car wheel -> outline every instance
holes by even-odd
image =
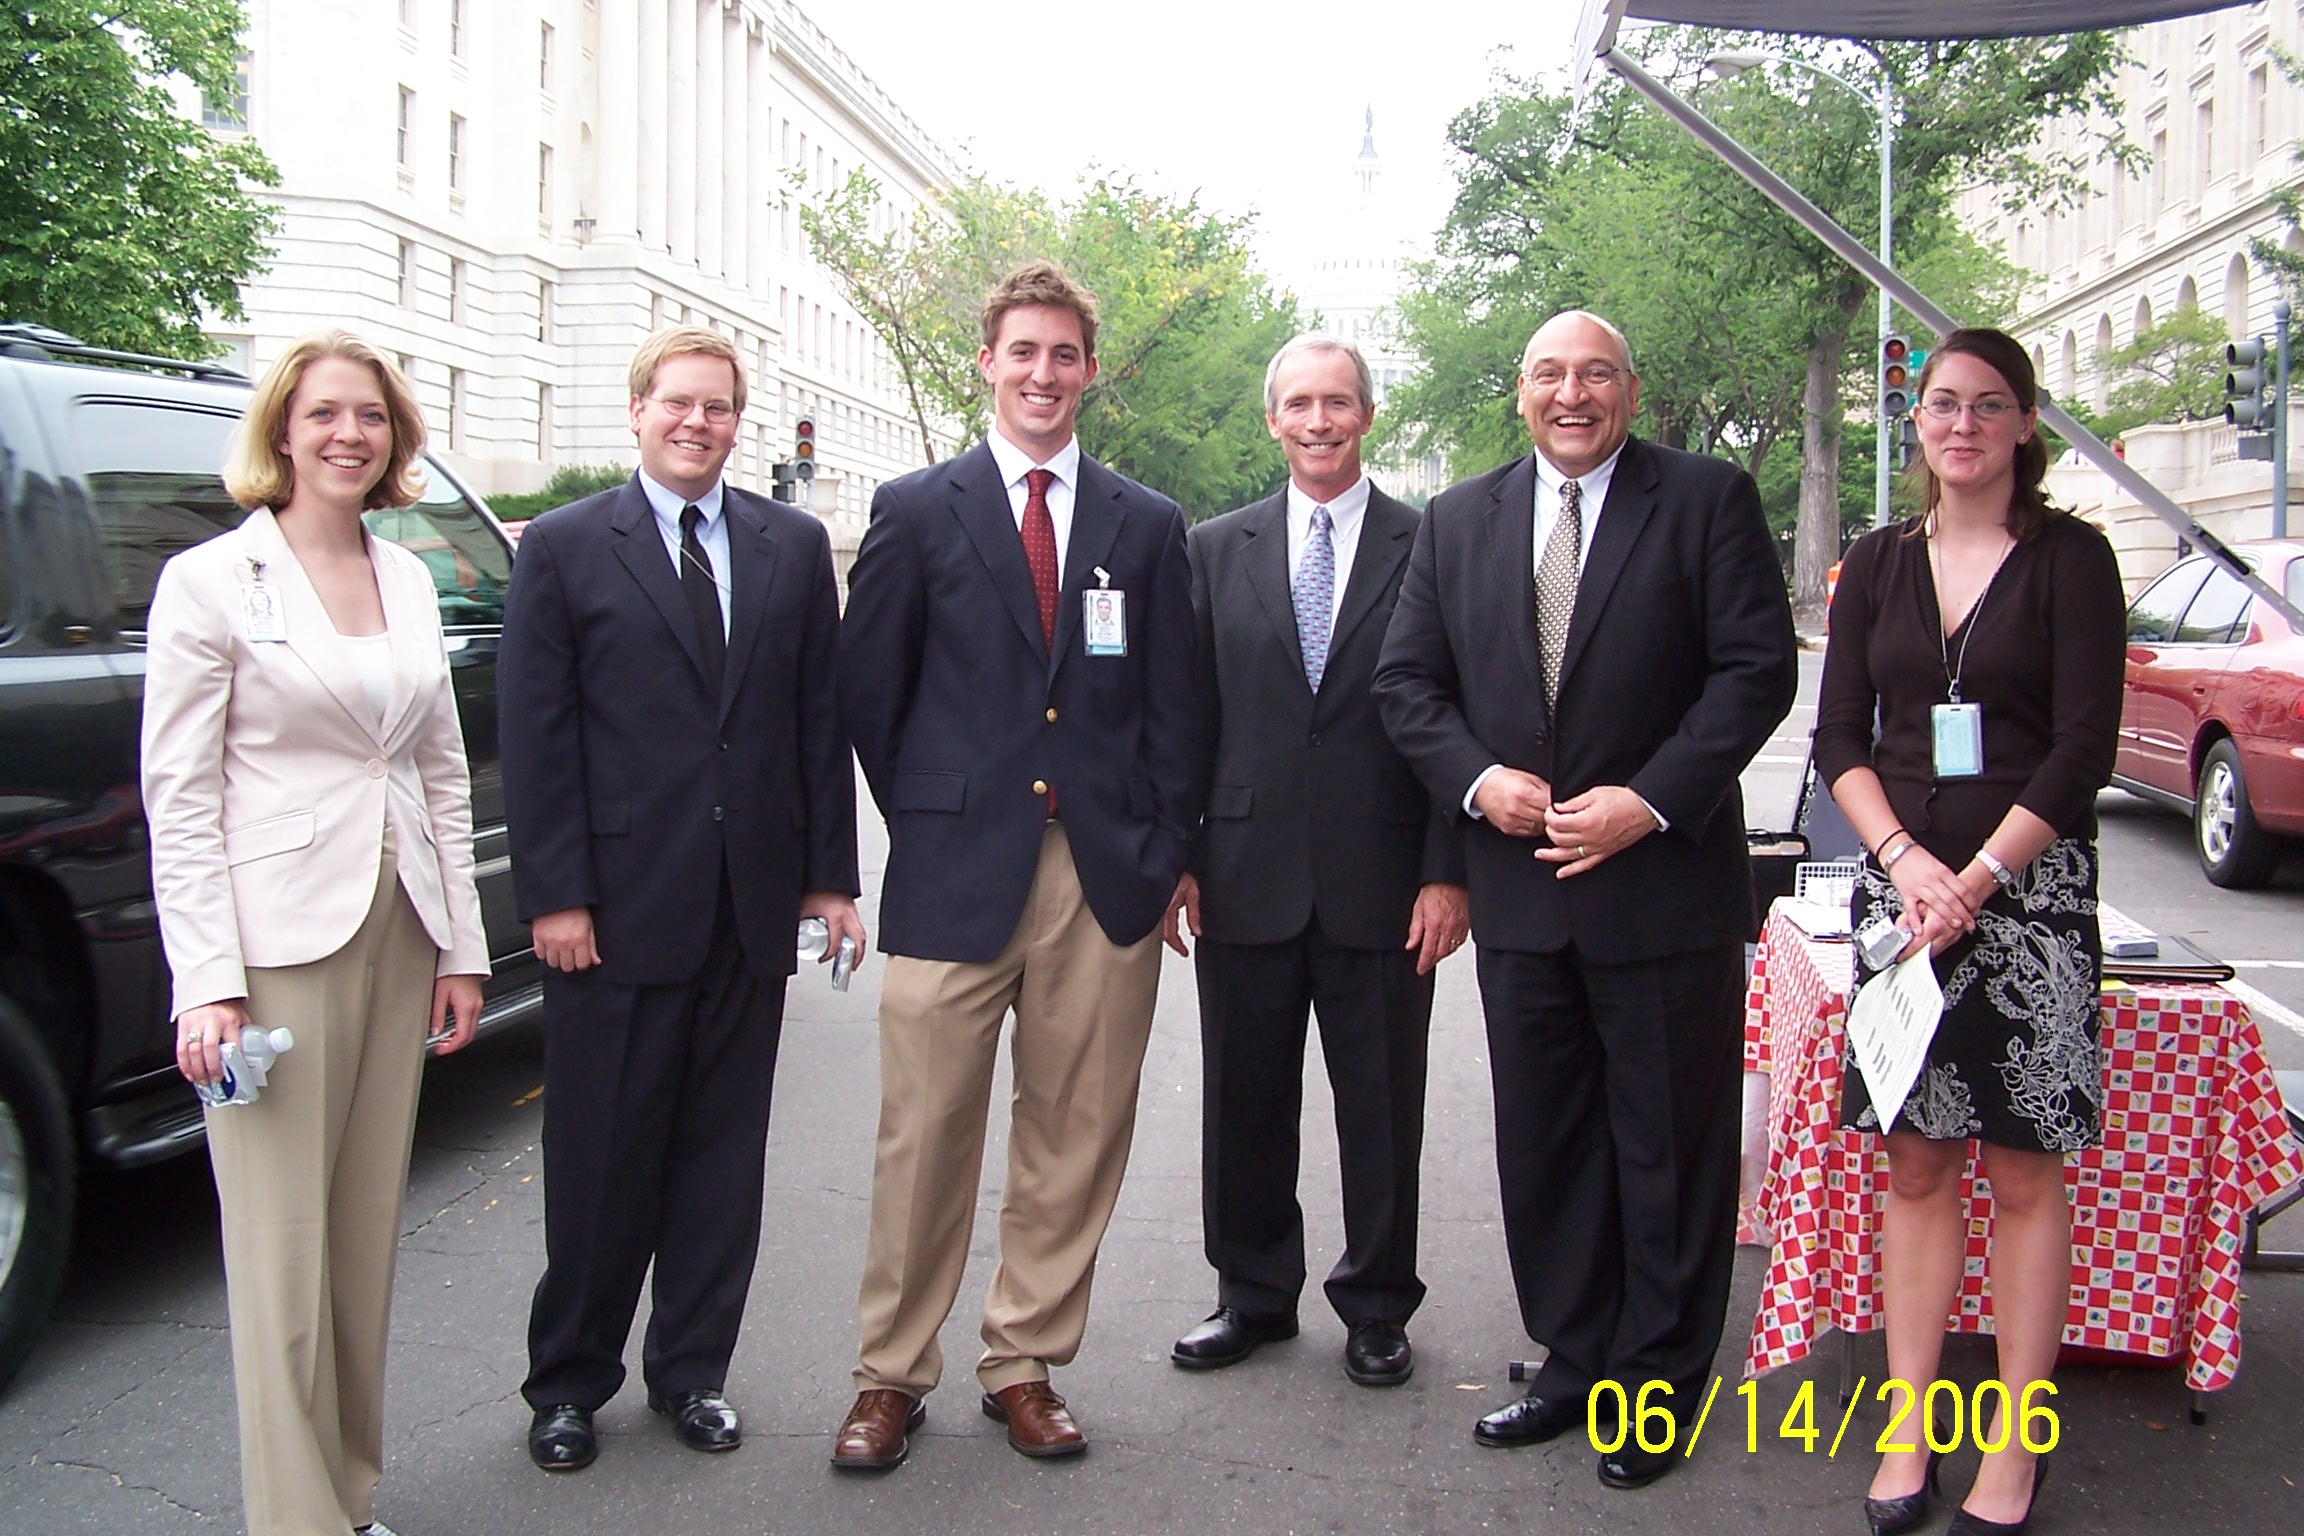
[[[62,1280],[71,1240],[76,1189],[75,1143],[68,1101],[53,1067],[29,1021],[16,1005],[0,996],[0,1388],[5,1388],[47,1326]]]
[[[2196,851],[2209,881],[2222,888],[2244,888],[2264,885],[2276,871],[2282,849],[2278,840],[2259,826],[2253,815],[2237,750],[2229,738],[2217,741],[2204,758],[2197,781],[2193,818]]]

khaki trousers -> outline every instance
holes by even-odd
[[[309,965],[248,970],[249,1009],[256,1025],[291,1028],[295,1041],[255,1103],[207,1111],[208,1143],[220,1198],[247,1525],[250,1536],[343,1536],[372,1519],[372,1494],[381,1472],[385,1359],[392,1280],[438,952],[400,885],[389,828],[374,898],[365,922],[343,950]]]
[[[999,1220],[1000,1257],[985,1300],[977,1375],[988,1392],[1036,1379],[1073,1359],[1083,1338],[1096,1253],[1113,1211],[1129,1153],[1160,968],[1158,931],[1129,946],[1114,945],[1102,932],[1081,893],[1061,822],[1049,822],[1032,890],[1014,936],[993,962],[976,964],[889,957],[879,1019],[882,1101],[866,1262],[859,1299],[862,1346],[854,1378],[858,1389],[895,1388],[917,1397],[937,1386],[943,1362],[938,1334],[955,1301],[971,1242],[996,1049],[1003,1019],[1014,1009],[1009,1164]]]

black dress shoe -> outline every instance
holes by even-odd
[[[1482,1417],[1475,1425],[1474,1438],[1477,1444],[1493,1448],[1511,1448],[1546,1443],[1587,1424],[1587,1397],[1544,1397],[1532,1393]]]
[[[573,1405],[556,1405],[538,1409],[534,1412],[527,1446],[532,1460],[541,1469],[553,1472],[575,1471],[590,1465],[597,1458],[598,1448],[591,1410]]]
[[[1173,1363],[1182,1368],[1199,1370],[1225,1367],[1245,1361],[1261,1344],[1294,1338],[1299,1332],[1295,1317],[1248,1314],[1224,1305],[1176,1342],[1170,1355]]]
[[[1863,1507],[1871,1536],[1898,1536],[1919,1526],[1927,1517],[1931,1493],[1937,1491],[1941,1453],[1931,1447],[1923,1483],[1913,1494],[1883,1500],[1866,1495]]]
[[[691,1450],[708,1453],[729,1451],[741,1444],[742,1430],[738,1414],[718,1389],[702,1389],[663,1396],[651,1391],[647,1400],[651,1411],[669,1416],[678,1439]]]
[[[1661,1451],[1647,1451],[1629,1438],[1616,1452],[1602,1454],[1597,1472],[1601,1483],[1611,1488],[1625,1490],[1641,1488],[1658,1480],[1674,1469],[1681,1459],[1675,1447],[1669,1446]]]
[[[1402,1384],[1412,1375],[1414,1360],[1413,1349],[1401,1325],[1378,1320],[1369,1320],[1352,1325],[1344,1353],[1345,1372],[1351,1380],[1364,1386],[1381,1387]]]
[[[1994,1522],[1975,1515],[1963,1507],[1958,1510],[1947,1530],[1947,1536],[2018,1536],[2028,1528],[2030,1516],[2036,1504],[2038,1494],[2048,1474],[2049,1456],[2041,1453],[2036,1460],[2032,1489],[2023,1515],[2013,1522]]]

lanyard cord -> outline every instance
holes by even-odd
[[[2009,537],[1984,585],[1963,616],[1961,624],[1965,629],[1957,661],[1952,656],[1941,622],[1941,570],[1938,550],[1935,543],[1936,529],[1931,527],[1928,550],[1934,596],[1938,598],[1938,634],[1941,659],[1947,681],[1948,703],[1960,704],[1960,680],[1964,672],[1966,650],[1980,624],[1981,610],[2006,560],[2016,546],[2016,539]]]

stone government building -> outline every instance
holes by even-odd
[[[625,371],[633,346],[653,327],[684,321],[712,326],[735,341],[747,360],[754,394],[729,472],[733,482],[765,492],[771,463],[789,456],[794,421],[815,419],[822,472],[814,498],[846,563],[879,483],[926,461],[880,343],[811,258],[788,190],[814,198],[863,167],[884,189],[876,220],[892,229],[956,174],[954,160],[792,0],[249,0],[240,98],[197,105],[214,131],[253,133],[279,168],[281,223],[270,269],[244,288],[247,321],[210,330],[251,371],[265,367],[297,334],[343,324],[397,357],[415,382],[442,457],[484,495],[536,489],[560,465],[633,464]]]

